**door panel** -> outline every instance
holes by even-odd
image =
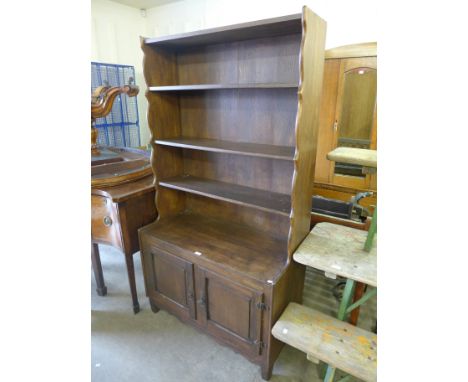
[[[165,252],[161,250],[151,249],[153,288],[149,292],[150,296],[155,300],[156,304],[173,311],[179,312],[181,311],[192,318],[196,320],[196,314],[194,294],[193,264],[183,259]]]
[[[197,300],[198,320],[210,333],[221,338],[225,341],[242,351],[251,355],[258,355],[261,349],[260,342],[262,311],[261,307],[256,305],[263,302],[263,291],[256,291],[242,286],[215,274],[205,269],[196,267]]]

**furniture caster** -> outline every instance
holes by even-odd
[[[160,309],[150,300],[150,303],[151,309],[153,312],[154,313],[158,313]]]

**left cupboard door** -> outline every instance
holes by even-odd
[[[193,275],[194,269],[193,263],[159,249],[152,248],[143,254],[145,271],[147,292],[148,296],[158,308],[162,308],[180,317],[187,319],[196,319],[196,312],[194,290],[194,279]]]

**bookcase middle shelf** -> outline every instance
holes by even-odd
[[[159,186],[195,194],[244,206],[247,206],[261,210],[289,217],[291,209],[291,199],[290,195],[273,192],[214,180],[196,177],[189,175],[183,175],[158,181]]]
[[[173,139],[155,140],[156,144],[174,147],[184,148],[223,153],[243,155],[277,159],[292,161],[294,159],[295,147],[262,144],[243,142],[236,142],[223,140],[209,139],[181,138],[175,138]]]

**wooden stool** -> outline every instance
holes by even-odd
[[[364,231],[330,223],[319,223],[312,230],[293,255],[293,259],[297,262],[325,272],[326,276],[332,278],[339,276],[348,278],[340,305],[337,319],[328,316],[314,310],[294,303],[290,303],[272,329],[273,336],[282,341],[307,353],[310,360],[316,359],[325,362],[329,365],[324,381],[333,381],[336,367],[358,378],[368,381],[376,381],[376,363],[377,335],[343,322],[352,311],[376,294],[376,288],[372,288],[359,300],[351,304],[355,282],[361,282],[373,287],[377,287],[376,266],[376,242],[371,243],[370,251],[363,250],[368,234]]]

